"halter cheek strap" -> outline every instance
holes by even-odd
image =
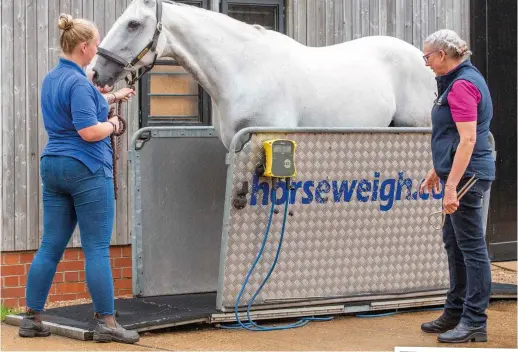
[[[101,47],[98,47],[97,51],[98,55],[102,56],[115,62],[124,67],[124,70],[131,72],[131,78],[126,77],[125,80],[129,86],[134,86],[135,82],[139,80],[142,75],[152,69],[156,62],[158,56],[156,49],[158,43],[158,39],[162,30],[162,24],[161,20],[162,16],[162,0],[156,0],[156,13],[157,25],[151,42],[130,62],[112,52]],[[154,58],[151,65],[144,66],[143,71],[138,77],[134,66],[150,51],[154,53]]]

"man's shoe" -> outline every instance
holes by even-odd
[[[19,337],[46,337],[51,335],[50,329],[42,323],[35,320],[35,317],[32,315],[27,315],[21,320],[19,328]]]
[[[446,343],[454,343],[477,342],[487,342],[487,331],[485,326],[475,327],[470,327],[462,323],[461,323],[452,330],[442,333],[438,337],[438,341]]]
[[[443,333],[455,328],[460,322],[460,318],[456,319],[454,318],[448,317],[443,314],[437,319],[430,322],[423,323],[421,326],[421,331],[428,333]]]
[[[138,342],[140,337],[138,333],[134,331],[124,329],[121,325],[116,322],[116,327],[112,328],[102,321],[99,320],[96,328],[93,335],[93,340],[99,342],[109,342],[114,341],[116,342],[132,344]]]

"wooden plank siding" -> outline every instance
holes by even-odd
[[[37,117],[38,125],[38,152],[37,156],[38,162],[48,137],[43,125],[42,115],[40,105],[40,93],[43,80],[49,69],[49,21],[48,12],[49,0],[38,0],[37,23],[38,30],[37,39],[37,51],[38,55],[37,72],[37,88],[36,95],[38,99],[37,103],[38,113]],[[38,212],[33,214],[33,216],[38,216],[38,237],[37,244],[41,243],[41,237],[43,233],[42,200],[42,185],[38,176]],[[39,173],[39,163],[37,166]],[[28,247],[27,249],[32,249],[32,247]]]
[[[39,242],[39,153],[38,134],[39,125],[38,112],[39,108],[38,91],[38,52],[33,49],[37,47],[38,35],[37,10],[38,12],[37,0],[27,0],[26,7],[26,53],[27,57],[26,66],[26,83],[25,98],[27,121],[26,119],[27,166],[25,170],[27,177],[27,225],[26,246],[32,248],[38,246]]]
[[[26,45],[25,41],[26,37],[25,30],[26,29],[25,16],[26,5],[25,1],[14,1],[14,25],[13,29],[14,37],[14,47],[16,51],[14,69],[14,78],[13,83],[14,92],[13,96],[14,102],[14,133],[15,137],[14,148],[14,178],[15,182],[14,193],[15,239],[15,250],[23,250],[26,244],[27,234],[27,175],[26,148],[27,144],[26,135],[26,121],[27,121],[25,97],[26,87]]]
[[[1,32],[2,42],[2,54],[1,59],[2,80],[0,83],[2,87],[1,105],[2,113],[2,171],[3,175],[2,180],[2,246],[3,250],[15,250],[15,194],[14,190],[17,186],[15,180],[15,136],[14,113],[14,88],[13,84],[14,76],[14,2],[19,0],[2,0]]]
[[[398,37],[422,49],[425,38],[434,31],[441,28],[449,28],[458,32],[461,37],[469,43],[469,0],[323,0],[287,0],[286,4],[293,7],[286,10],[288,15],[294,18],[286,18],[287,33],[300,43],[310,46],[320,46],[331,45],[370,35],[386,35]]]
[[[4,49],[2,45],[3,40],[2,39],[4,34],[3,30],[3,26],[1,26],[3,9],[3,4],[0,4],[0,125],[2,125],[2,131],[0,134],[0,159],[1,157],[3,162],[4,151],[3,146],[3,118],[4,114],[2,96],[3,98],[3,84],[1,84],[3,76],[2,72],[3,68],[3,62],[2,58],[4,57],[2,53]],[[4,241],[3,234],[4,234],[3,227],[4,208],[3,199],[3,172],[0,172],[0,241]]]
[[[40,104],[40,91],[43,78],[56,64],[60,55],[58,20],[60,13],[67,13],[94,21],[98,27],[102,38],[132,0],[2,0],[0,16],[0,75],[1,123],[0,148],[2,170],[0,174],[1,210],[0,224],[2,251],[37,249],[41,241],[43,223],[41,181],[39,175],[39,157],[47,141],[47,135],[43,125]],[[439,28],[450,28],[455,30],[469,43],[470,0],[285,0],[285,18],[286,34],[303,44],[316,47],[332,45],[370,35],[386,35],[398,37],[422,49],[425,38]],[[131,215],[130,182],[127,152],[132,135],[139,127],[139,105],[136,97],[123,105],[124,113],[128,120],[128,129],[122,140],[123,149],[118,164],[119,196],[117,201],[112,245],[130,244]],[[68,246],[81,246],[77,228]],[[219,12],[219,0],[210,0],[210,8]],[[120,82],[116,88],[124,86]]]
[[[39,158],[48,138],[43,125],[40,104],[40,94],[43,77],[57,64],[60,54],[58,20],[60,13],[69,13],[75,18],[84,18],[94,21],[99,29],[101,38],[125,9],[132,0],[2,0],[0,18],[1,36],[0,43],[1,69],[0,76],[1,116],[2,132],[0,136],[0,153],[2,157],[2,171],[0,175],[1,202],[0,207],[1,250],[5,251],[37,249],[40,245],[43,227],[41,182],[39,174]],[[123,104],[125,116],[129,119],[128,130],[122,141],[122,151],[119,163],[119,198],[116,205],[116,214],[112,244],[117,245],[130,243],[129,224],[129,200],[127,151],[130,137],[138,128],[138,99],[134,99],[129,103]],[[68,246],[73,247],[81,246],[77,227]]]

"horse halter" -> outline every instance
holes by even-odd
[[[115,62],[120,65],[123,66],[125,71],[131,71],[131,77],[129,80],[126,74],[125,80],[128,86],[133,87],[136,82],[147,72],[153,68],[156,62],[158,55],[156,51],[159,36],[162,30],[162,24],[161,20],[162,16],[162,0],[156,0],[156,13],[157,25],[151,42],[130,62],[127,61],[123,58],[112,52],[101,47],[98,47],[97,54]],[[150,51],[154,53],[154,58],[151,65],[144,66],[143,72],[137,76],[137,70],[133,67]]]

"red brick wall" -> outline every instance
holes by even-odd
[[[81,248],[71,248],[65,250],[63,257],[57,267],[56,274],[46,302],[73,300],[83,298],[90,298],[86,284],[84,268],[84,255]],[[1,301],[4,306],[11,308],[25,306],[25,290],[28,272],[36,251],[27,251],[23,252],[1,252]],[[132,272],[131,245],[125,246],[114,246],[110,248],[111,265],[114,282],[115,296],[131,295],[132,291]]]

